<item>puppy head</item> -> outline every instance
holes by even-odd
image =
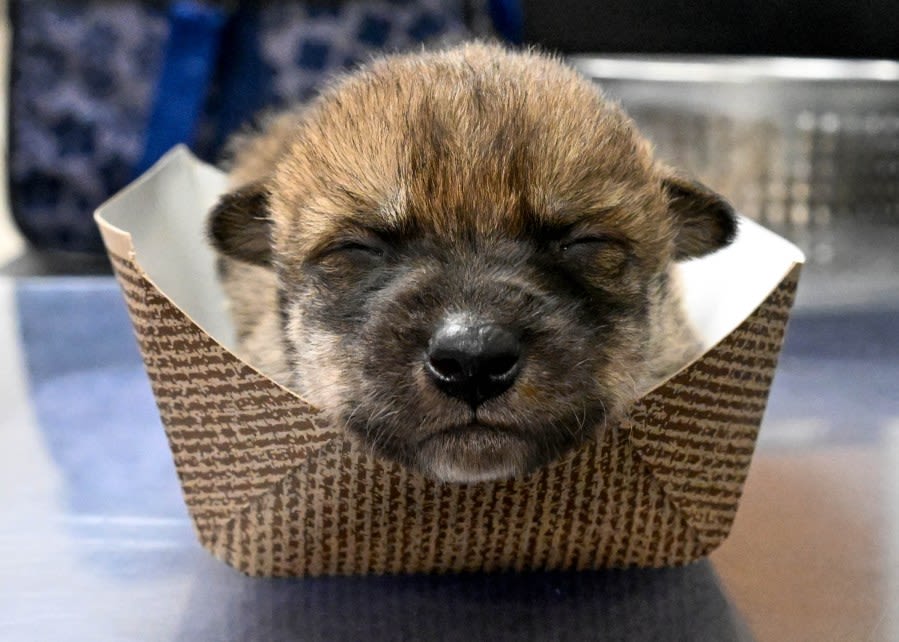
[[[377,453],[446,481],[471,481],[503,478],[528,472],[588,438],[633,399],[636,383],[645,375],[652,306],[659,305],[671,261],[707,254],[728,243],[735,231],[734,214],[717,195],[657,164],[630,120],[593,85],[554,59],[479,44],[441,52],[383,59],[333,85],[301,114],[268,175],[224,197],[211,218],[211,235],[218,249],[234,258],[269,266],[278,273],[286,343],[298,390]]]

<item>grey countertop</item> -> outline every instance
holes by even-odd
[[[677,570],[480,576],[263,580],[243,577],[210,557],[197,543],[184,508],[170,456],[117,287],[110,277],[0,278],[0,349],[5,365],[0,374],[0,579],[0,640],[360,639],[533,639],[712,640],[746,639],[781,640],[899,640],[899,394],[899,299],[879,299],[840,307],[804,305],[794,314],[741,509],[730,539],[709,560]],[[821,269],[812,265],[805,289],[820,287]]]

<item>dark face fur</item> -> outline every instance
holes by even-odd
[[[708,190],[675,178],[657,164],[628,119],[590,84],[553,60],[477,45],[442,53],[386,59],[335,85],[303,113],[270,174],[224,198],[213,214],[210,231],[218,248],[232,257],[272,267],[279,277],[284,346],[298,389],[310,402],[326,410],[374,452],[444,480],[469,482],[524,474],[587,439],[624,408],[647,373],[652,311],[665,302],[668,268],[673,260],[707,253],[728,242],[735,228],[730,208]]]

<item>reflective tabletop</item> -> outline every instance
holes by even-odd
[[[823,310],[803,301],[794,312],[759,445],[732,535],[710,559],[680,569],[528,574],[267,580],[244,577],[210,557],[197,543],[183,505],[173,465],[117,286],[110,277],[0,279],[0,408],[0,640],[509,639],[724,640],[899,640],[899,441],[899,298]]]

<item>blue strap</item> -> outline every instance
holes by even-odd
[[[222,40],[223,44],[219,65],[228,72],[219,79],[220,101],[216,137],[213,143],[213,149],[221,149],[230,134],[252,119],[267,103],[267,80],[272,74],[261,58],[259,37],[260,29],[260,10],[256,3],[241,3],[231,19]]]
[[[519,46],[523,40],[524,17],[521,0],[489,0],[488,9],[494,28],[509,42]]]
[[[189,0],[179,0],[171,4],[168,15],[170,30],[164,53],[164,61],[147,130],[143,154],[136,168],[137,175],[144,172],[170,148],[179,143],[191,143],[215,67],[221,35],[227,17],[226,10]]]

